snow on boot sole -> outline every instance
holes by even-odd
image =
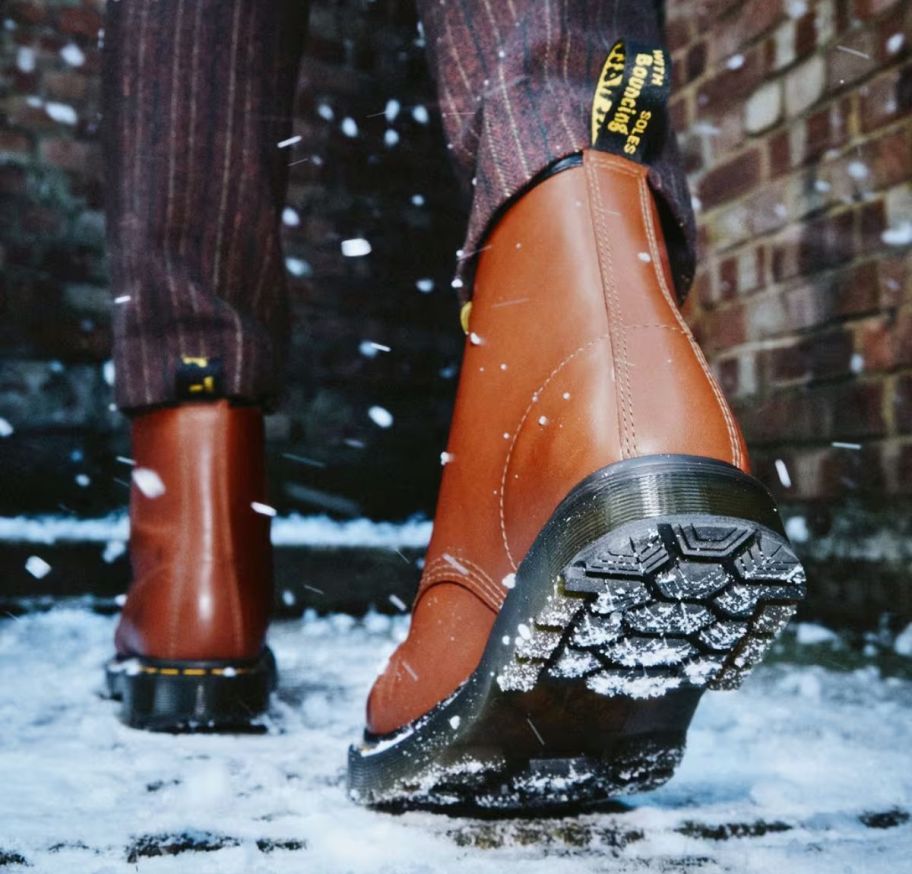
[[[683,753],[687,728],[704,689],[736,687],[785,626],[805,592],[804,573],[787,540],[772,497],[758,481],[722,461],[670,455],[639,458],[613,464],[587,478],[561,503],[519,567],[477,669],[450,698],[391,736],[369,736],[349,751],[349,793],[355,801],[380,807],[492,811],[579,809],[597,806],[619,795],[654,788],[670,778]]]
[[[126,725],[144,730],[177,732],[210,731],[248,731],[256,728],[256,718],[264,713],[277,680],[275,659],[267,647],[257,659],[245,661],[172,661],[138,657],[114,658],[105,667],[107,689],[111,698],[120,701],[120,718]]]

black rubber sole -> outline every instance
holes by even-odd
[[[655,788],[670,778],[683,753],[687,727],[705,688],[736,688],[788,621],[805,591],[804,573],[788,543],[771,496],[759,482],[723,462],[686,456],[654,456],[617,463],[587,478],[562,503],[534,543],[499,614],[478,669],[452,697],[393,736],[369,736],[349,751],[349,792],[354,800],[374,806],[514,812],[596,808],[621,794]]]
[[[267,647],[257,659],[250,661],[167,661],[138,657],[113,659],[105,666],[106,684],[110,697],[121,702],[120,718],[126,725],[145,730],[174,732],[237,731],[257,731],[257,718],[267,710],[270,695],[277,683],[276,663],[272,653]]]

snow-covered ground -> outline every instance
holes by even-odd
[[[882,677],[872,665],[842,672],[822,665],[780,661],[757,670],[740,692],[709,694],[697,715],[683,767],[667,786],[651,794],[629,798],[614,812],[559,819],[478,821],[415,812],[396,817],[355,807],[344,795],[345,748],[360,730],[364,697],[376,671],[406,626],[403,618],[332,616],[278,624],[271,636],[283,676],[265,734],[244,736],[178,736],[146,734],[123,727],[114,717],[115,704],[101,698],[101,663],[108,654],[114,620],[76,607],[61,607],[49,613],[0,619],[0,869],[46,872],[372,872],[511,872],[559,874],[600,871],[889,872],[907,871],[912,854],[912,680]],[[806,626],[794,649],[799,657],[827,652],[827,634]]]

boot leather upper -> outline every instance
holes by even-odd
[[[414,608],[409,635],[391,657],[368,700],[367,727],[374,734],[390,733],[418,717],[455,691],[478,665],[492,625],[522,559],[558,504],[577,483],[601,468],[624,459],[659,453],[681,453],[720,459],[748,471],[748,462],[742,434],[677,305],[659,219],[643,166],[606,153],[586,151],[581,165],[547,178],[518,200],[494,229],[478,264],[468,335],[432,535]]]
[[[226,401],[182,405],[137,415],[131,425],[136,469],[154,470],[165,489],[161,495],[139,489],[135,475],[130,498],[130,551],[133,579],[114,640],[118,655],[185,660],[240,660],[256,658],[262,650],[272,599],[272,574],[269,517],[255,511],[251,504],[265,501],[263,414],[255,407],[233,407]]]

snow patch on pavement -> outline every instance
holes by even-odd
[[[408,548],[421,549],[429,543],[432,522],[417,517],[400,523],[376,522],[361,518],[344,521],[336,521],[324,515],[310,516],[292,515],[272,518],[272,543],[277,546]],[[0,517],[0,542],[47,544],[62,542],[104,543],[128,540],[129,525],[126,513],[115,513],[107,516],[91,519],[49,515],[41,516]]]
[[[221,872],[418,874],[464,870],[486,874],[574,874],[593,871],[816,872],[904,870],[912,853],[912,719],[912,681],[882,677],[871,667],[843,673],[812,665],[774,664],[758,668],[739,693],[709,693],[698,711],[683,764],[672,782],[652,793],[630,797],[614,812],[561,819],[480,821],[417,813],[394,816],[357,807],[345,797],[345,749],[361,732],[365,697],[378,664],[394,647],[408,620],[370,614],[362,621],[339,615],[277,623],[270,636],[282,677],[263,735],[154,735],[128,729],[115,719],[115,704],[100,697],[102,662],[109,656],[114,619],[65,606],[48,613],[0,620],[0,723],[5,727],[0,752],[0,853],[18,854],[40,872]],[[150,857],[164,846],[174,855]]]

